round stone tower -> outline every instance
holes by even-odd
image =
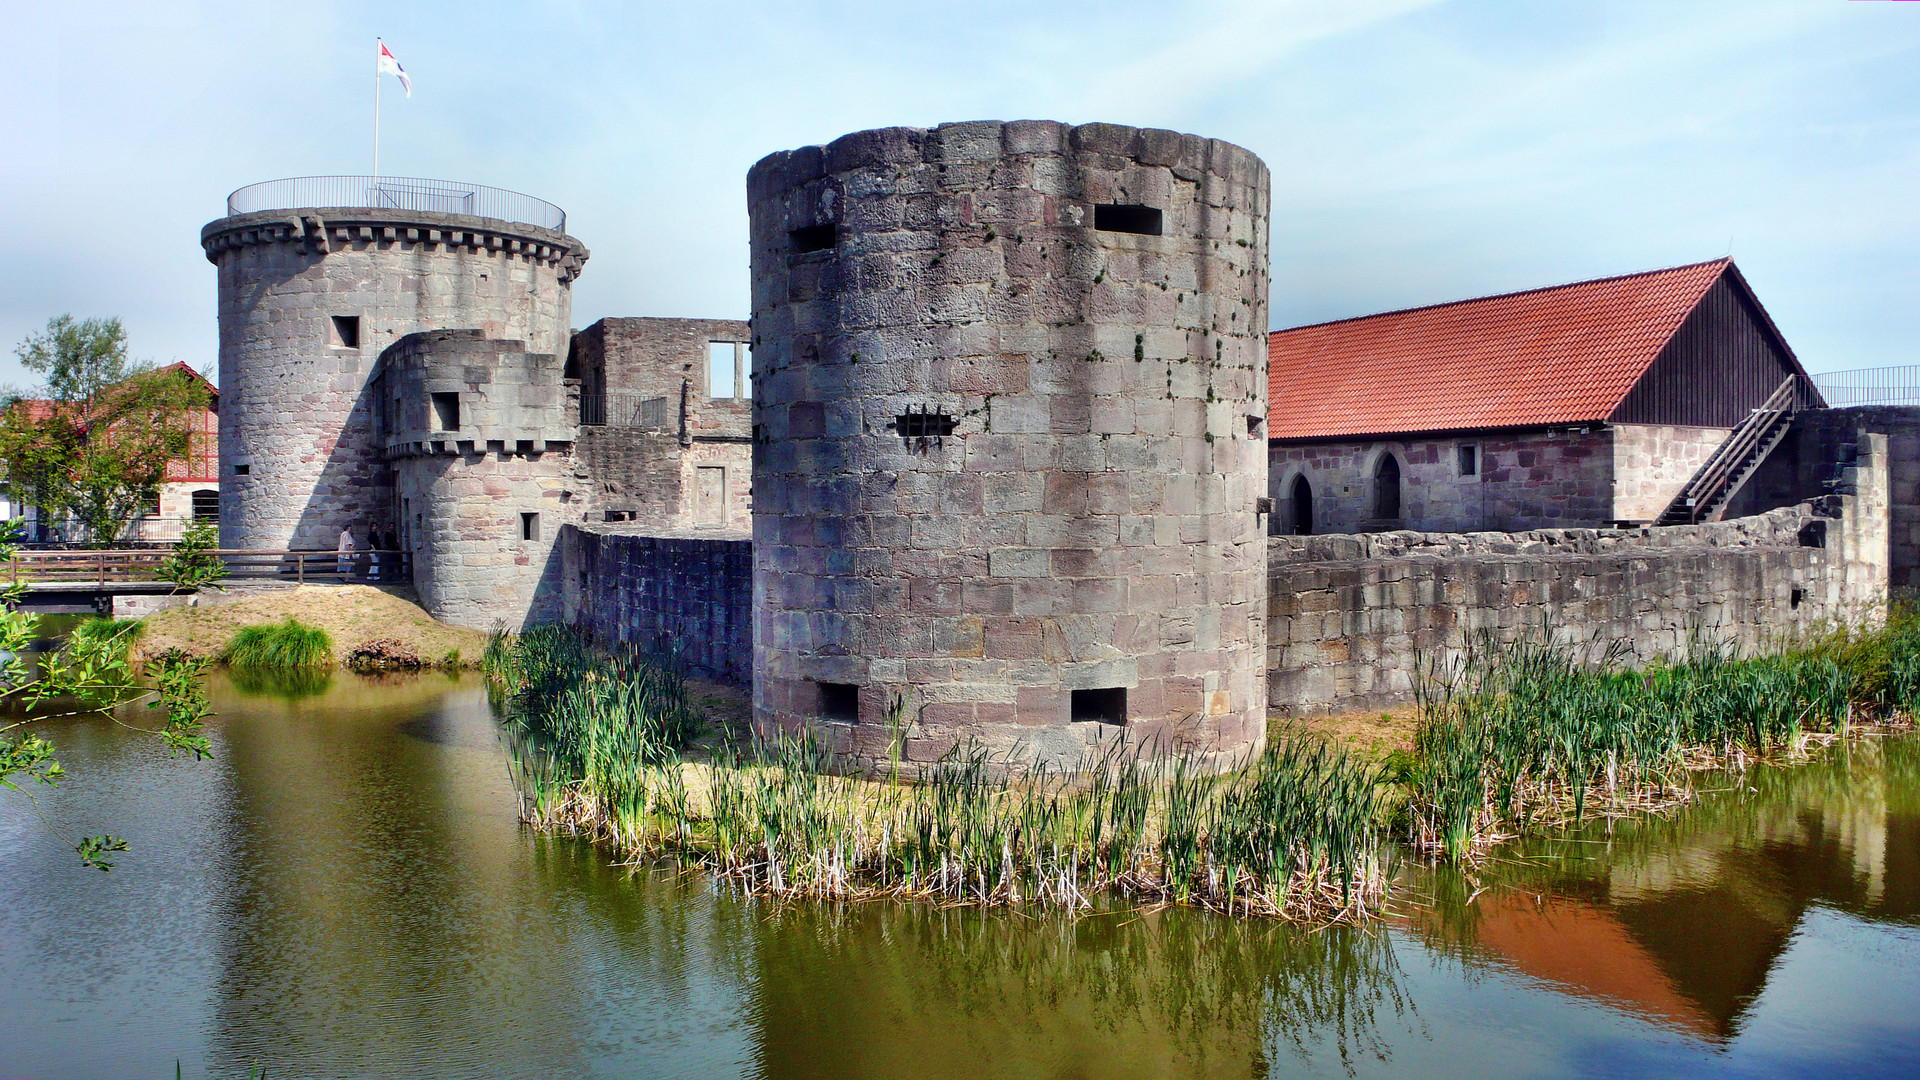
[[[218,267],[221,503],[221,545],[230,549],[332,548],[343,527],[401,523],[375,426],[376,407],[367,383],[383,350],[410,332],[473,328],[492,338],[524,341],[529,352],[566,356],[570,321],[570,288],[589,252],[565,231],[565,214],[542,200],[476,185],[382,177],[310,177],[251,185],[228,197],[228,214],[202,229],[206,257]]]
[[[1034,760],[1071,761],[1114,738],[1149,749],[1233,753],[1259,746],[1265,727],[1265,453],[1269,171],[1256,155],[1231,144],[1176,132],[1099,124],[981,122],[868,131],[762,159],[749,173],[754,342],[755,722],[762,731],[815,726],[833,746],[879,752],[904,724],[906,754],[923,760],[969,739]]]

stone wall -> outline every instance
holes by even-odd
[[[570,287],[588,253],[574,238],[528,225],[430,212],[309,207],[219,218],[202,229],[202,248],[218,269],[220,339],[222,547],[263,549],[330,548],[341,529],[389,512],[392,482],[374,439],[374,407],[366,385],[380,353],[405,333],[442,328],[475,328],[493,337],[526,340],[536,352],[565,355],[570,314]],[[336,316],[355,334],[351,342],[339,335]]]
[[[561,543],[566,588],[564,618],[608,644],[626,642],[648,648],[671,647],[696,674],[742,685],[750,683],[752,671],[752,554],[750,538],[744,532],[649,535],[638,527],[591,524],[565,530]]]
[[[368,523],[398,522],[402,546],[413,554],[413,582],[424,607],[438,620],[478,629],[503,626],[511,630],[560,617],[561,578],[555,543],[564,525],[577,521],[586,502],[573,492],[571,401],[561,377],[562,360],[557,355],[529,352],[523,341],[494,339],[477,330],[444,330],[406,335],[383,353],[371,387],[377,406],[379,443],[394,475],[389,500]],[[458,408],[444,410],[435,395]]]
[[[1619,424],[1613,426],[1613,522],[1651,522],[1657,520],[1685,485],[1731,433],[1731,429],[1674,425]]]
[[[1788,436],[1755,473],[1727,510],[1728,514],[1751,514],[1850,488],[1843,474],[1870,433],[1885,435],[1888,445],[1890,587],[1903,590],[1920,589],[1920,406],[1869,406],[1804,411],[1796,415]]]
[[[1274,709],[1297,714],[1372,709],[1406,703],[1422,666],[1446,662],[1471,636],[1484,631],[1506,642],[1550,628],[1561,640],[1621,647],[1631,663],[1683,656],[1692,635],[1706,634],[1750,652],[1833,620],[1872,619],[1885,599],[1889,568],[1887,439],[1870,435],[1846,481],[1853,494],[1826,498],[1750,518],[1684,527],[1443,535],[1397,532],[1369,536],[1274,537],[1269,552],[1269,695]]]
[[[1316,443],[1270,443],[1269,452],[1270,493],[1283,512],[1275,514],[1274,529],[1284,532],[1290,525],[1293,478],[1304,475],[1311,486],[1314,510],[1313,533],[1339,533],[1405,528],[1439,531],[1603,526],[1612,523],[1614,464],[1611,429],[1596,427],[1588,429]],[[1375,481],[1383,454],[1394,455],[1400,470],[1400,516],[1392,520],[1377,517]],[[1475,471],[1469,475],[1461,470],[1460,448],[1475,447]]]
[[[1294,478],[1305,476],[1313,497],[1312,533],[1345,533],[1406,528],[1449,532],[1607,527],[1619,522],[1651,522],[1728,434],[1728,429],[1674,426],[1594,424],[1587,427],[1516,433],[1487,433],[1340,442],[1270,443],[1270,493],[1277,505],[1271,528],[1282,535],[1299,532],[1293,519]],[[1401,513],[1396,519],[1380,519],[1376,513],[1376,477],[1385,454],[1394,455],[1400,469]],[[1463,470],[1462,448],[1473,449],[1473,472]]]
[[[581,479],[591,501],[586,519],[605,522],[636,521],[667,529],[704,528],[747,529],[751,521],[751,423],[749,331],[745,321],[657,318],[607,318],[574,335],[567,374],[580,382],[583,420],[580,442]],[[709,381],[709,347],[713,343],[734,343],[737,365],[733,396],[716,397]]]
[[[877,749],[888,738],[884,719],[897,701],[910,719],[907,753],[925,758],[968,738],[1044,760],[1073,760],[1102,739],[1236,751],[1264,739],[1263,633],[1265,445],[1269,174],[1255,154],[1216,139],[1113,125],[991,121],[863,132],[763,159],[749,173],[755,363],[755,724],[762,732],[816,726],[827,741]]]

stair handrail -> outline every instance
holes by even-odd
[[[1676,509],[1684,511],[1690,523],[1698,521],[1696,510],[1713,500],[1701,497],[1718,489],[1745,455],[1759,444],[1764,435],[1782,415],[1792,414],[1797,396],[1798,374],[1788,376],[1762,404],[1752,410],[1679,492],[1661,517],[1665,518]]]

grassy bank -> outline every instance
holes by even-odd
[[[427,664],[436,664],[455,651],[469,664],[479,657],[486,643],[485,634],[436,622],[423,608],[407,599],[373,587],[356,585],[297,588],[258,592],[224,603],[210,603],[204,595],[202,605],[161,611],[144,619],[145,629],[133,647],[135,659],[143,661],[173,651],[185,656],[218,659],[225,657],[246,628],[281,625],[290,617],[325,633],[329,639],[328,663],[340,663],[359,647],[380,642],[408,651]]]
[[[1023,771],[977,747],[961,747],[933,764],[907,765],[894,758],[849,771],[804,737],[727,746],[704,762],[681,756],[695,725],[681,680],[670,670],[629,652],[601,661],[574,634],[540,630],[490,646],[486,670],[504,698],[511,763],[527,820],[536,825],[580,830],[630,855],[701,866],[765,895],[821,898],[904,897],[983,905],[1030,902],[1077,910],[1102,893],[1132,901],[1188,904],[1230,912],[1329,921],[1362,917],[1383,899],[1388,867],[1381,843],[1384,793],[1376,772],[1323,741],[1281,738],[1240,769],[1214,776],[1190,755],[1157,760],[1115,752],[1067,770]]]
[[[1741,660],[1709,643],[1697,642],[1684,662],[1628,671],[1613,653],[1591,658],[1572,646],[1532,641],[1503,646],[1483,639],[1421,687],[1421,713],[1411,752],[1396,754],[1391,766],[1406,794],[1408,837],[1419,850],[1463,860],[1508,836],[1551,828],[1599,815],[1615,816],[1671,808],[1694,797],[1693,776],[1707,769],[1742,768],[1752,760],[1792,758],[1863,725],[1908,725],[1920,700],[1920,619],[1901,609],[1879,630],[1835,632],[1779,654]]]
[[[1357,727],[1373,750],[1349,749],[1338,737],[1280,728],[1261,755],[1218,775],[1194,757],[1110,753],[1065,770],[1024,771],[978,747],[961,747],[931,765],[900,762],[898,716],[889,759],[852,763],[831,757],[806,738],[725,741],[710,755],[685,752],[702,725],[677,674],[632,652],[602,658],[576,635],[548,629],[490,642],[484,667],[505,708],[511,769],[530,824],[585,833],[631,856],[700,866],[766,895],[828,898],[898,897],[983,905],[1034,903],[1078,910],[1099,896],[1314,921],[1361,919],[1384,903],[1395,838],[1428,857],[1468,862],[1502,839],[1603,817],[1660,811],[1688,802],[1703,771],[1794,759],[1850,733],[1907,724],[1920,701],[1920,619],[1900,611],[1880,630],[1834,633],[1776,655],[1743,659],[1701,643],[1684,662],[1628,671],[1617,658],[1536,640],[1503,646],[1484,639],[1424,682],[1409,744],[1373,763],[1399,718]]]

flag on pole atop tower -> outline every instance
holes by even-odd
[[[382,41],[378,44],[377,72],[381,74],[394,74],[401,83],[406,96],[410,98],[410,81],[405,71],[391,52]]]

